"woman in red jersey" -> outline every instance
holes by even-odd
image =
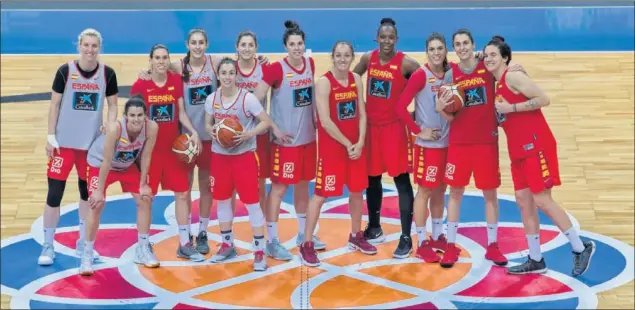
[[[496,98],[495,108],[499,116],[499,122],[507,137],[508,152],[511,160],[511,172],[517,203],[521,210],[529,251],[527,262],[507,268],[510,274],[544,273],[548,270],[540,249],[538,208],[548,216],[568,238],[573,250],[573,276],[579,276],[587,270],[595,248],[594,241],[582,241],[567,214],[552,198],[551,189],[561,184],[559,172],[556,140],[541,110],[550,104],[550,99],[534,81],[521,72],[512,72],[507,69],[512,57],[511,47],[499,36],[495,36],[485,47],[485,65],[498,81],[495,94]]]
[[[396,24],[391,18],[382,18],[375,40],[379,43],[379,48],[363,55],[353,71],[361,76],[367,72],[367,81],[366,106],[368,117],[368,131],[366,137],[366,146],[368,150],[368,173],[369,185],[366,191],[369,219],[368,225],[363,233],[370,243],[377,244],[384,241],[385,237],[380,225],[380,213],[383,196],[383,190],[381,180],[383,173],[387,172],[394,180],[398,192],[402,234],[397,248],[393,256],[397,258],[406,258],[412,250],[411,230],[414,195],[409,175],[412,169],[411,139],[406,127],[400,120],[395,108],[400,94],[403,90],[410,75],[420,67],[419,62],[394,49],[398,39]]]
[[[304,234],[304,242],[300,248],[300,256],[303,263],[309,266],[318,266],[320,262],[318,258],[311,239],[311,235],[317,223],[320,214],[320,210],[327,198],[341,196],[345,185],[349,191],[349,209],[351,216],[351,233],[348,239],[349,247],[360,251],[365,254],[376,254],[376,248],[366,241],[361,228],[363,201],[362,192],[368,186],[366,154],[364,147],[366,128],[366,115],[363,94],[363,84],[360,76],[350,71],[350,67],[354,58],[353,46],[348,42],[338,41],[333,48],[332,54],[333,66],[330,70],[316,82],[316,101],[318,117],[318,152],[317,175],[315,187],[315,194],[311,198],[307,212],[307,224]]]
[[[130,95],[141,94],[148,108],[148,117],[159,125],[159,131],[156,145],[153,151],[149,174],[149,184],[155,195],[158,191],[159,183],[163,190],[170,190],[175,193],[176,215],[179,231],[180,245],[177,250],[177,256],[195,261],[201,261],[205,258],[195,249],[190,240],[189,225],[189,210],[188,205],[190,186],[189,175],[189,168],[183,163],[179,161],[172,149],[172,143],[180,134],[180,126],[184,127],[190,134],[190,140],[196,143],[199,154],[202,148],[199,136],[185,110],[183,96],[183,84],[180,75],[168,71],[170,61],[167,47],[161,44],[157,44],[152,47],[150,54],[150,63],[152,67],[151,80],[138,79],[132,86]]]

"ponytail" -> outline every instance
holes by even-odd
[[[183,59],[182,78],[182,79],[186,84],[189,80],[190,76],[189,68],[190,59],[191,55],[189,49],[188,51],[184,59]]]

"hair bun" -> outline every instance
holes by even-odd
[[[299,29],[299,25],[295,22],[290,20],[286,20],[284,24],[285,28],[290,29]]]
[[[494,35],[492,39],[494,40],[498,40],[502,42],[506,42],[505,41],[504,37],[499,35]]]
[[[380,25],[389,24],[393,26],[396,26],[396,22],[391,18],[387,17],[388,18],[382,18],[380,22]]]

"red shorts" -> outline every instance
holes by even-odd
[[[190,190],[189,173],[190,167],[178,160],[175,153],[170,150],[168,151],[153,151],[149,171],[149,180],[148,184],[155,195],[157,194],[159,185],[161,183],[161,189],[176,192],[174,193],[186,192]]]
[[[528,188],[535,194],[562,184],[559,175],[559,165],[556,146],[548,148],[546,148],[538,153],[528,157],[511,160],[511,174],[515,192],[516,191]]]
[[[355,193],[364,191],[368,186],[367,159],[366,149],[364,148],[359,159],[355,160],[349,159],[346,150],[336,153],[344,155],[338,156],[333,154],[333,150],[320,150],[318,156],[317,170],[315,184],[315,194],[324,197],[334,197],[342,195],[344,184],[348,188],[349,192]]]
[[[67,180],[74,165],[75,166],[79,179],[83,180],[87,180],[87,173],[88,169],[87,158],[87,151],[59,147],[60,152],[54,151],[54,158],[47,163],[47,177],[53,179],[63,181]]]
[[[259,203],[258,164],[258,160],[255,152],[247,152],[239,155],[228,155],[212,153],[212,163],[210,171],[210,190],[212,194],[212,198],[216,200],[225,200],[229,199],[233,196],[234,190],[238,193],[242,202],[246,204]]]
[[[275,143],[271,143],[271,176],[270,178],[273,183],[278,183],[291,185],[299,183],[301,181],[309,181],[315,178],[316,170],[316,162],[317,152],[316,143],[314,142],[305,145],[288,147],[279,145]]]
[[[269,178],[271,169],[270,162],[270,158],[271,154],[270,149],[270,136],[268,133],[257,136],[257,147],[256,152],[258,156],[259,164],[259,178]]]
[[[201,170],[209,171],[211,162],[211,153],[212,141],[202,141],[202,147],[201,154],[199,155],[194,163],[197,167]],[[193,168],[193,166],[190,167]]]
[[[111,170],[108,174],[103,194],[105,195],[107,188],[114,183],[119,182],[122,190],[125,193],[131,193],[138,194],[139,192],[141,174],[136,165],[133,164],[125,170],[119,171]],[[98,188],[99,174],[100,168],[88,166],[88,189],[89,197]]]
[[[392,177],[408,172],[412,172],[412,144],[410,134],[405,125],[401,122],[395,122],[382,126],[368,124],[365,147],[368,149],[368,175],[373,176],[378,176],[386,172]]]
[[[497,189],[501,183],[499,160],[498,144],[476,144],[472,145],[451,145],[448,149],[447,159],[444,183],[456,187],[463,187],[467,186],[473,173],[476,187],[481,190],[486,190]]]
[[[433,189],[438,188],[442,183],[442,173],[445,171],[447,155],[447,148],[431,148],[414,145],[414,179],[415,183],[422,187]]]

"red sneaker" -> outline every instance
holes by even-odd
[[[459,256],[461,250],[460,249],[456,247],[454,243],[448,243],[448,244],[445,251],[443,256],[440,262],[440,265],[445,268],[449,268],[453,266],[458,260]]]
[[[488,260],[493,261],[496,265],[501,266],[505,266],[508,262],[507,258],[503,255],[498,246],[497,242],[492,242],[494,243],[489,244],[486,251],[485,258]]]
[[[431,242],[428,240],[426,240],[418,247],[415,256],[423,260],[427,263],[436,263],[440,261],[440,257],[439,257],[431,246]]]
[[[350,248],[354,250],[358,250],[364,254],[373,255],[377,253],[377,251],[376,247],[370,244],[366,239],[363,234],[363,231],[360,231],[353,236],[349,235],[349,241],[348,239],[349,247]]]
[[[430,240],[430,245],[432,249],[438,252],[444,253],[448,243],[446,238],[444,234],[442,234],[436,239],[438,240]]]
[[[314,248],[314,246],[313,242],[309,241],[310,242],[305,242],[300,245],[300,250],[299,248],[300,256],[301,260],[304,265],[312,267],[318,266],[320,265],[320,261]]]

